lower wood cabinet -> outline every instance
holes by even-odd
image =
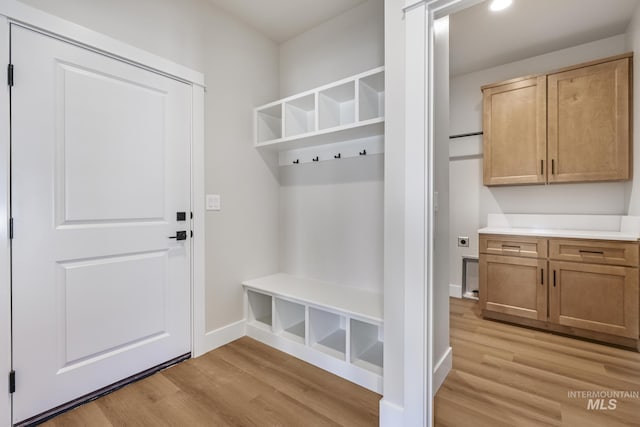
[[[630,338],[638,338],[639,329],[638,308],[639,301],[638,286],[638,269],[618,266],[549,261],[552,280],[549,296],[549,320],[556,324]]]
[[[487,255],[480,257],[479,265],[480,283],[480,302],[486,310],[533,319],[546,320],[547,314],[547,290],[545,276],[546,260],[513,257],[511,256]]]
[[[479,280],[480,304],[485,317],[566,333],[612,343],[640,348],[640,300],[638,262],[638,242],[623,242],[576,239],[536,238],[537,251],[504,251],[502,255],[496,255],[496,249],[504,243],[506,248],[531,245],[532,237],[480,235]]]

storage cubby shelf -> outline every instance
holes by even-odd
[[[271,150],[283,151],[370,137],[384,135],[384,67],[379,67],[372,70],[264,105],[255,109],[255,147]]]
[[[383,353],[383,309],[382,295],[316,280],[300,278],[287,274],[281,273],[243,282],[247,298],[247,335],[253,338],[376,392],[382,393]]]
[[[377,323],[383,323],[383,299],[381,294],[369,292],[312,279],[300,278],[284,273],[279,273],[272,275],[243,282],[245,287],[261,291],[273,295],[328,308],[355,317]]]

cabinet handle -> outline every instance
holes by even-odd
[[[520,246],[514,245],[507,245],[503,244],[502,247],[504,249],[518,250],[518,252],[521,248]]]
[[[556,285],[556,272],[554,269],[553,274],[553,286],[555,289]]]
[[[555,159],[552,159],[552,174],[555,174]]]
[[[541,271],[541,285],[544,285],[544,268],[542,268]]]
[[[540,173],[542,175],[544,175],[544,160],[541,159],[540,164],[541,164]]]
[[[586,250],[579,250],[579,253],[592,254],[604,255],[604,251]]]

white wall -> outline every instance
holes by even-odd
[[[280,90],[281,98],[371,69],[384,64],[384,27],[383,0],[368,0],[368,1],[280,45]]]
[[[384,166],[383,155],[368,156],[280,167],[280,270],[288,273],[381,293],[383,285],[383,240]],[[384,37],[383,0],[370,0],[280,45],[280,75],[281,97],[293,94],[383,65]]]
[[[449,184],[449,101],[449,16],[439,19],[435,24],[434,57],[434,80],[436,84],[434,90],[435,109],[434,114],[434,192],[437,192],[437,199],[433,202],[438,204],[434,214],[433,295],[433,349],[434,375],[434,394],[449,371],[451,362],[451,356],[449,342],[449,231],[450,216]]]
[[[298,276],[309,277],[378,293],[382,293],[383,268],[383,155],[373,155],[314,163],[286,166],[281,168],[280,214],[281,218],[280,226],[281,238],[280,244],[281,270]]]
[[[482,185],[482,137],[451,139],[450,146],[450,256],[450,281],[453,286],[460,286],[462,279],[462,256],[478,256],[477,229],[486,226],[488,213],[518,213],[615,214],[626,213],[625,200],[625,183],[564,184],[496,187],[486,187]],[[482,85],[525,75],[543,73],[567,66],[625,52],[625,35],[620,35],[473,73],[452,77],[450,86],[451,102],[450,107],[451,135],[482,131],[482,94],[480,89]],[[457,236],[469,236],[470,248],[457,248]]]
[[[631,182],[627,183],[625,197],[625,210],[630,215],[640,215],[640,149],[636,143],[633,152],[633,178]],[[627,51],[640,52],[640,4],[636,9],[626,33],[625,47]],[[636,142],[640,137],[640,118],[637,116],[640,111],[640,66],[636,65],[633,68],[633,80],[635,83],[633,86],[633,102],[635,114],[632,121],[633,125],[632,133],[635,137]],[[635,61],[639,61],[636,55]]]
[[[172,0],[61,0],[53,2],[46,0],[22,0],[23,2],[197,70],[204,73],[207,82],[205,129],[206,192],[222,194],[222,212],[206,212],[206,328],[210,331],[243,319],[242,280],[275,272],[278,267],[278,256],[274,248],[278,247],[278,184],[276,160],[273,156],[262,157],[252,146],[252,107],[278,98],[278,46],[267,38],[218,9],[206,0],[188,0],[180,2]]]

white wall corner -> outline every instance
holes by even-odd
[[[404,423],[403,419],[404,417],[404,411],[403,407],[402,407],[390,402],[383,398],[380,400],[379,409],[379,427],[393,427],[402,426]]]
[[[453,284],[449,284],[449,296],[452,297],[458,298],[462,298],[462,286],[460,285]]]
[[[452,368],[452,349],[453,348],[449,347],[441,359],[437,363],[434,368],[433,379],[433,395],[435,395],[445,380]]]
[[[242,337],[246,335],[246,322],[244,319],[207,333],[206,332],[203,347],[203,354],[218,348]]]

